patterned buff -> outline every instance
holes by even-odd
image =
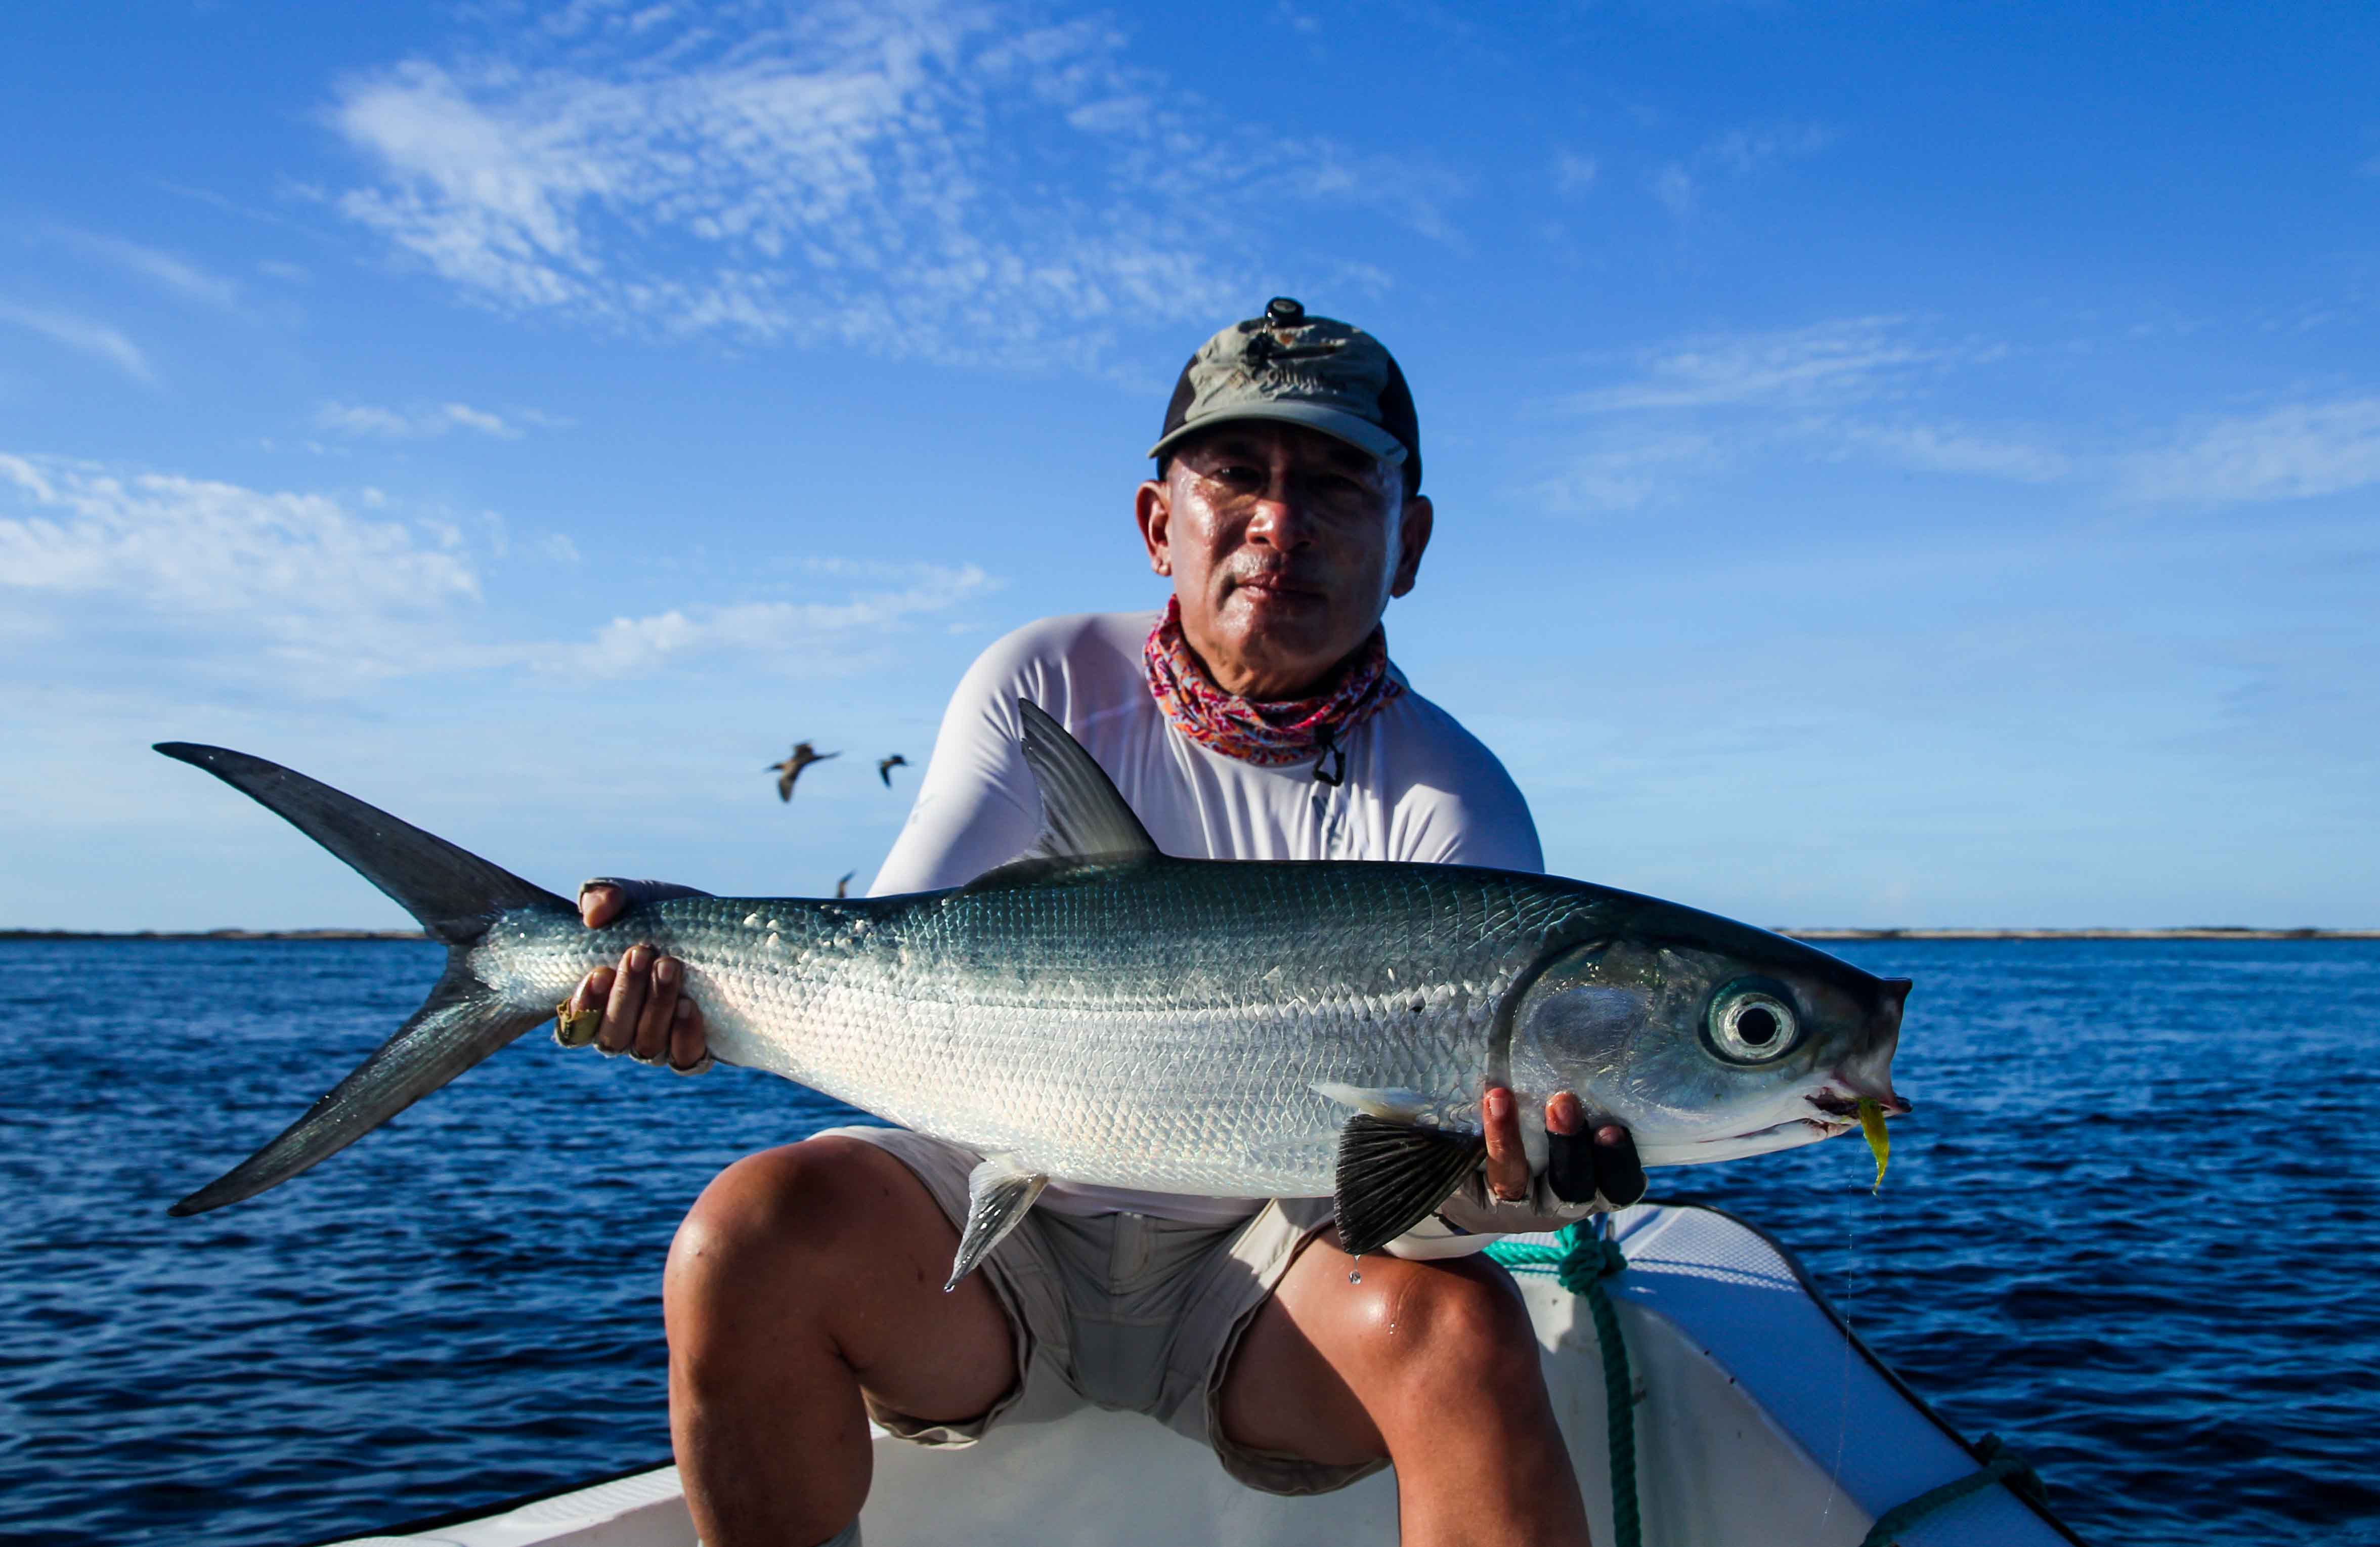
[[[1260,766],[1285,766],[1336,752],[1338,767],[1327,774],[1318,760],[1316,778],[1335,786],[1343,775],[1345,738],[1406,689],[1401,675],[1388,663],[1384,630],[1375,627],[1332,690],[1317,698],[1276,702],[1254,701],[1227,692],[1216,685],[1184,640],[1178,599],[1173,597],[1144,646],[1147,679],[1154,699],[1173,725],[1191,739],[1219,753]]]

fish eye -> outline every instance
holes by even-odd
[[[1725,985],[1711,1000],[1706,1021],[1707,1040],[1713,1050],[1729,1062],[1752,1065],[1771,1062],[1790,1052],[1799,1041],[1800,1018],[1784,986],[1767,979],[1742,979]]]

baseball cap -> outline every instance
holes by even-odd
[[[1418,492],[1421,471],[1417,420],[1408,385],[1390,353],[1372,335],[1338,320],[1309,315],[1296,299],[1281,296],[1269,301],[1263,316],[1232,324],[1214,335],[1185,364],[1169,404],[1160,437],[1148,454],[1160,459],[1199,431],[1228,420],[1268,420],[1302,425],[1327,433],[1403,469],[1407,495]]]

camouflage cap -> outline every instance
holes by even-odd
[[[1193,434],[1218,423],[1241,420],[1267,420],[1303,425],[1336,437],[1402,469],[1408,495],[1419,489],[1421,469],[1417,420],[1409,388],[1392,356],[1369,334],[1336,320],[1309,316],[1293,298],[1274,298],[1261,317],[1238,323],[1217,333],[1186,362],[1170,403],[1160,439],[1148,455],[1160,459]]]

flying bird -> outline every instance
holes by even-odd
[[[811,743],[806,740],[794,744],[789,757],[781,762],[769,765],[765,771],[776,772],[779,775],[777,788],[782,801],[789,801],[796,780],[804,769],[815,762],[839,756],[839,752],[818,753]]]
[[[907,761],[904,755],[896,753],[880,760],[878,765],[880,778],[887,788],[891,787],[891,772],[894,767],[907,767]]]
[[[846,899],[848,895],[848,885],[856,874],[856,871],[844,874],[837,882],[834,895],[837,899]]]

